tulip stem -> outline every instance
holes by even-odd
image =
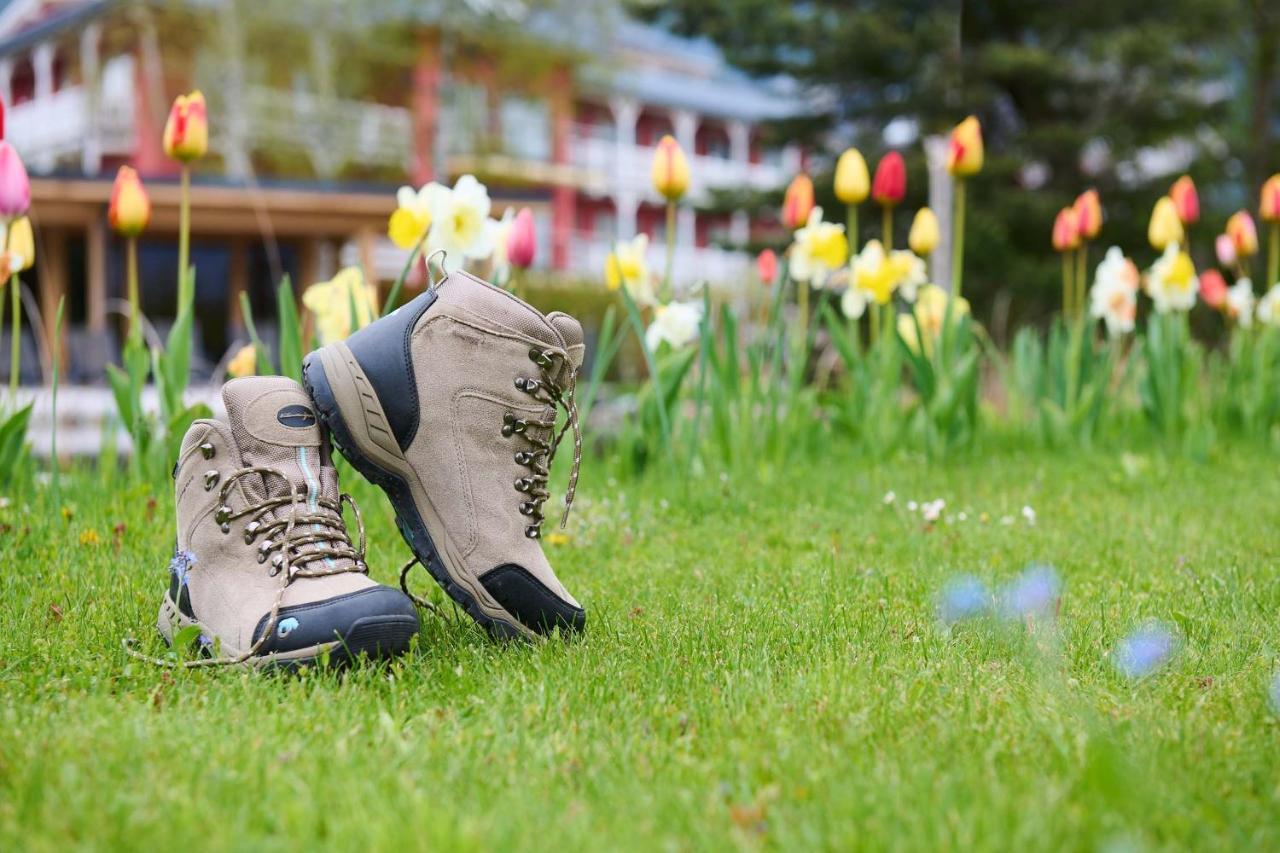
[[[140,319],[140,299],[138,277],[137,244],[136,237],[129,237],[126,246],[126,269],[127,291],[130,313],[129,339],[140,341],[142,335]]]
[[[1275,285],[1280,282],[1280,221],[1270,223],[1267,273],[1268,277],[1264,285],[1264,289],[1268,290]]]
[[[9,384],[10,397],[16,410],[17,404],[17,394],[20,372],[20,336],[21,332],[20,301],[19,289],[21,285],[17,272],[11,274],[9,285],[10,292],[11,328],[11,352]]]
[[[858,246],[858,219],[857,206],[850,203],[847,207],[847,238],[851,257],[857,254]]]
[[[190,214],[190,170],[188,165],[184,164],[181,169],[180,188],[179,256],[179,278],[178,282],[179,306],[185,304],[184,298],[188,281]]]
[[[965,179],[957,175],[954,183],[955,213],[953,224],[952,245],[952,298],[959,299],[962,294],[962,284],[965,226]]]
[[[663,301],[670,300],[672,293],[672,280],[676,231],[676,205],[674,201],[668,201],[666,208],[666,257],[665,272],[663,284]]]
[[[1086,301],[1087,288],[1086,284],[1087,274],[1087,261],[1088,247],[1087,243],[1082,241],[1077,256],[1077,270],[1075,310],[1078,317],[1083,314]]]
[[[1062,261],[1062,307],[1064,323],[1068,322],[1074,312],[1074,291],[1071,260],[1069,253],[1064,251],[1061,255]]]
[[[886,204],[883,208],[882,222],[883,228],[883,247],[886,252],[892,250],[893,244],[893,207]]]

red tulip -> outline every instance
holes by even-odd
[[[1094,189],[1090,189],[1079,196],[1076,200],[1073,207],[1080,239],[1086,241],[1096,238],[1100,230],[1102,213],[1098,192]]]
[[[872,196],[881,206],[892,207],[902,202],[906,191],[906,176],[904,159],[897,151],[889,151],[878,163],[872,183]]]
[[[1067,252],[1078,248],[1080,244],[1081,234],[1075,209],[1069,206],[1061,209],[1055,218],[1052,231],[1052,244],[1054,249],[1059,252]]]
[[[1201,273],[1199,277],[1201,297],[1208,306],[1219,311],[1226,303],[1228,292],[1228,286],[1222,274],[1217,269],[1210,269]]]
[[[777,257],[775,252],[771,249],[765,249],[757,256],[757,269],[761,282],[766,285],[772,285],[776,279],[778,267]]]
[[[1184,225],[1189,225],[1197,222],[1200,216],[1200,207],[1197,190],[1190,176],[1184,175],[1174,183],[1169,192],[1169,196],[1173,201],[1179,218]]]
[[[515,268],[525,269],[532,265],[536,250],[536,234],[533,216],[528,207],[519,210],[512,222],[507,239],[507,251],[508,263]]]

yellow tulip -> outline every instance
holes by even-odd
[[[347,267],[336,274],[330,281],[314,284],[305,290],[302,297],[303,305],[315,315],[316,328],[322,344],[344,340],[354,332],[372,322],[377,312],[377,288],[366,284],[359,267]]]
[[[257,362],[257,352],[254,344],[247,344],[239,349],[227,365],[226,371],[228,376],[234,378],[255,375]]]
[[[969,176],[980,172],[984,163],[984,145],[979,121],[975,116],[969,116],[954,128],[951,134],[947,163],[948,172],[957,176]]]
[[[178,96],[173,103],[163,133],[163,149],[166,155],[173,159],[186,163],[204,156],[208,147],[208,125],[205,99],[201,92],[197,90],[187,95]]]
[[[1149,241],[1153,248],[1162,252],[1170,243],[1182,243],[1184,239],[1184,228],[1173,201],[1167,195],[1161,197],[1155,204],[1149,224],[1148,235]]]
[[[683,150],[672,135],[666,135],[660,141],[655,151],[651,172],[651,178],[654,188],[670,202],[678,201],[687,191],[690,179],[689,167]]]
[[[135,170],[128,166],[121,166],[114,181],[108,209],[108,221],[113,230],[125,237],[136,237],[146,228],[151,212],[151,206],[148,195]]]
[[[1251,216],[1247,211],[1241,210],[1232,215],[1226,223],[1225,233],[1230,237],[1235,248],[1237,256],[1241,258],[1250,257],[1258,252],[1258,238],[1256,226]]]
[[[10,256],[10,275],[33,268],[35,261],[35,248],[34,237],[31,223],[29,217],[23,216],[12,223],[9,227],[6,249]]]
[[[837,163],[834,179],[834,189],[837,199],[846,205],[860,204],[868,197],[870,190],[870,178],[866,162],[862,154],[855,148],[851,147],[842,153]]]
[[[912,223],[908,238],[908,244],[912,251],[921,256],[927,255],[934,251],[940,240],[939,224],[936,215],[929,207],[924,207],[917,211]]]

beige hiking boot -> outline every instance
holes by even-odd
[[[349,338],[307,356],[303,383],[340,452],[365,476],[386,490],[396,513],[399,529],[418,559],[454,601],[495,636],[507,636],[584,628],[585,612],[553,573],[539,543],[550,464],[562,437],[572,428],[574,463],[566,497],[566,511],[572,500],[582,448],[572,390],[584,355],[583,333],[578,321],[558,311],[545,317],[521,300],[466,273],[453,273],[432,289]],[[565,425],[556,429],[558,409],[566,411]]]
[[[284,377],[251,377],[229,381],[222,391],[228,419],[195,421],[185,436],[175,471],[177,542],[168,591],[161,606],[157,627],[168,643],[185,627],[198,626],[200,643],[216,657],[209,663],[306,663],[327,652],[330,661],[352,659],[361,654],[385,658],[403,652],[420,626],[413,603],[398,590],[377,584],[366,576],[363,523],[354,547],[342,516],[342,503],[350,503],[358,521],[360,516],[349,496],[339,495],[337,475],[309,400],[298,383]]]

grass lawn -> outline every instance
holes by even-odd
[[[1171,462],[1159,455],[1006,453],[933,466],[909,457],[874,467],[839,458],[772,476],[614,483],[588,465],[568,544],[549,546],[560,575],[589,609],[589,633],[582,641],[497,646],[458,618],[426,618],[417,651],[389,668],[284,676],[227,670],[171,673],[125,657],[119,640],[130,633],[158,652],[153,624],[171,549],[171,496],[107,488],[89,475],[63,483],[72,517],[16,500],[0,513],[0,849],[58,849],[69,847],[313,849],[424,848],[1031,848],[1280,848],[1280,722],[1267,700],[1280,657],[1280,461],[1271,453],[1239,450],[1211,463]],[[934,616],[937,593],[955,575],[971,572],[995,590],[1035,560],[1053,563],[1064,584],[1057,621],[972,620],[947,631]],[[1166,669],[1140,681],[1126,681],[1110,662],[1115,642],[1148,618],[1175,625],[1182,647]],[[384,499],[349,476],[369,522],[374,576],[390,583],[407,550],[393,530]],[[930,530],[906,503],[945,498],[944,519]]]

